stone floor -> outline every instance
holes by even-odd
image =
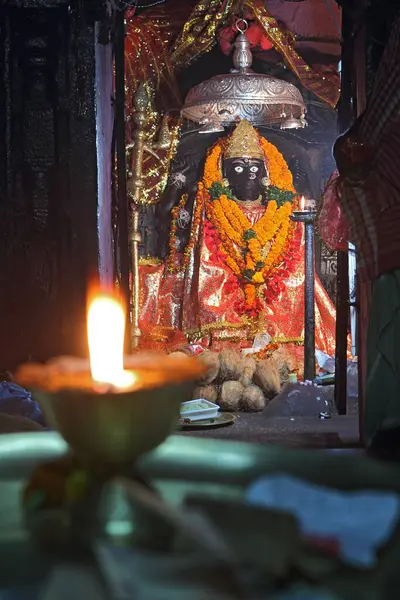
[[[314,387],[297,384],[286,386],[262,413],[238,413],[236,421],[232,425],[207,429],[200,429],[181,432],[182,435],[234,440],[265,444],[271,444],[291,447],[314,448],[353,448],[359,446],[359,437],[357,399],[348,399],[347,415],[341,416],[337,415],[333,402],[333,386],[321,387]],[[319,414],[331,410],[331,419],[320,419]]]

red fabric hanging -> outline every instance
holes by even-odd
[[[318,220],[318,226],[320,234],[324,242],[329,249],[335,251],[339,250],[348,251],[349,234],[349,230],[347,222],[340,205],[340,199],[339,174],[337,169],[329,180],[323,195],[323,202],[321,211]]]

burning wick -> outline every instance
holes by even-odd
[[[315,200],[309,199],[307,199],[303,196],[302,195],[299,201],[299,211],[308,212],[312,211],[316,211],[316,207]]]
[[[125,371],[123,366],[124,360],[125,313],[122,305],[115,299],[105,295],[96,297],[89,305],[87,327],[92,379],[99,383],[111,385],[122,389],[127,388],[134,384],[136,379],[134,373]]]

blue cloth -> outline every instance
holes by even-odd
[[[43,426],[46,426],[38,403],[32,399],[30,392],[14,383],[3,381],[0,384],[0,413],[5,413],[10,415],[21,416],[27,418],[36,422]]]

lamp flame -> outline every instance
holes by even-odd
[[[127,388],[135,382],[135,376],[132,372],[124,371],[123,363],[124,355],[125,313],[123,306],[115,299],[106,295],[99,295],[94,298],[89,305],[87,325],[91,372],[93,380],[99,383],[110,384],[119,388]]]
[[[305,209],[305,199],[304,195],[302,195],[299,201],[299,209],[300,211],[304,211]]]

